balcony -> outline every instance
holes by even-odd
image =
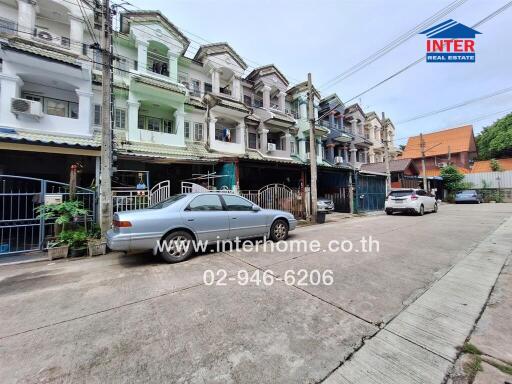
[[[17,34],[17,22],[15,21],[3,18],[0,18],[0,34],[13,35]]]

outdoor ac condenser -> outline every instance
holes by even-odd
[[[276,144],[274,143],[267,143],[267,149],[270,153],[271,152],[276,150]]]
[[[41,102],[19,98],[11,98],[11,112],[17,114],[23,114],[32,116],[38,118],[42,116],[42,107]]]

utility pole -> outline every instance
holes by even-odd
[[[421,132],[420,134],[420,147],[422,159],[422,171],[423,185],[423,189],[428,190],[426,173],[425,154],[425,146],[426,144],[423,138],[423,134]]]
[[[102,118],[100,175],[100,226],[103,237],[110,227],[112,220],[112,195],[111,182],[112,160],[112,150],[111,99],[111,76],[112,66],[111,43],[111,13],[109,0],[103,0],[103,17],[101,42],[102,58]]]
[[[384,158],[386,174],[386,197],[389,192],[390,192],[391,188],[391,179],[389,161],[389,144],[387,126],[386,120],[384,111],[383,113],[382,111],[382,123],[384,138]]]
[[[316,152],[315,127],[314,104],[313,106],[314,99],[313,94],[313,90],[311,73],[308,73],[308,80],[307,84],[308,92],[308,106],[307,113],[310,126],[310,133],[309,137],[310,149],[310,173],[311,177],[310,182],[311,204],[311,222],[316,224],[317,214],[317,175]]]

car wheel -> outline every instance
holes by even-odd
[[[393,213],[393,211],[391,210],[387,210],[385,211],[387,215],[392,215]]]
[[[437,213],[438,209],[438,207],[437,202],[434,206],[433,213]]]
[[[270,236],[271,240],[275,242],[283,240],[286,240],[288,236],[288,231],[289,229],[288,224],[285,220],[281,219],[277,219],[272,225],[270,231]]]
[[[421,205],[419,210],[418,215],[423,216],[424,214],[424,207],[425,206]]]
[[[164,260],[169,263],[173,263],[180,262],[185,260],[192,254],[193,248],[193,238],[190,233],[183,231],[175,231],[177,232],[172,232],[166,236],[164,240],[163,249],[161,255]]]

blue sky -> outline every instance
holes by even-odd
[[[247,1],[222,0],[130,0],[135,7],[146,9],[159,9],[188,36],[193,40],[189,52],[193,53],[200,43],[226,41],[252,66],[274,63],[282,70],[292,84],[306,79],[307,73],[312,72],[314,84],[318,87],[381,48],[452,2],[454,0],[381,0],[336,1],[332,0],[269,0]],[[502,110],[512,111],[512,92],[439,114],[407,123],[397,124],[402,120],[481,96],[512,86],[512,51],[509,46],[512,33],[512,6],[477,29],[483,34],[476,37],[476,63],[421,63],[358,99],[364,110],[384,111],[395,123],[397,144],[405,144],[407,136],[468,123],[475,125],[475,133],[506,113],[480,118]],[[416,35],[405,43],[362,70],[332,87],[319,88],[323,96],[335,92],[344,100],[350,99],[425,54],[425,35]],[[461,23],[471,26],[505,4],[507,0],[469,0],[438,22],[451,18]]]

